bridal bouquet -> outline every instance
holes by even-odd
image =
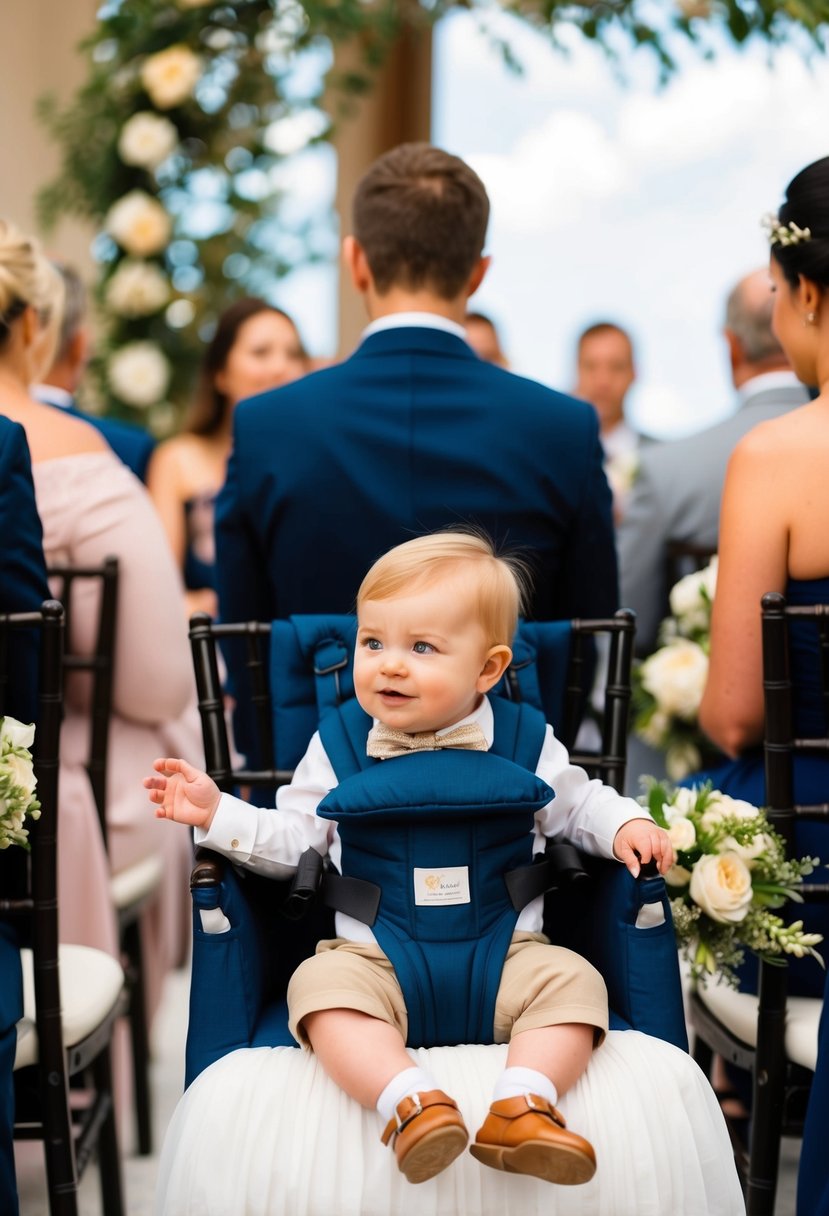
[[[36,780],[33,769],[31,750],[35,729],[34,725],[25,725],[10,716],[0,717],[0,850],[16,844],[28,849],[28,831],[23,822],[28,818],[35,820],[40,817],[40,803],[34,795]]]
[[[823,965],[823,960],[814,948],[822,939],[821,935],[804,932],[802,921],[787,923],[773,911],[791,900],[802,902],[796,886],[819,864],[818,858],[787,859],[782,837],[773,829],[763,811],[746,802],[731,798],[705,784],[699,788],[677,789],[652,781],[639,801],[648,808],[655,821],[669,833],[677,857],[666,877],[679,951],[689,964],[692,980],[704,982],[716,972],[728,983],[736,987],[735,969],[742,962],[746,948],[768,961],[782,961],[780,955],[813,956]]]
[[[679,780],[713,760],[717,753],[698,728],[697,716],[708,673],[711,609],[716,585],[717,561],[716,556],[705,569],[688,575],[678,581],[670,593],[671,616],[663,620],[659,633],[659,649],[634,667],[632,701],[634,733],[646,743],[665,753],[666,772],[672,780]]]

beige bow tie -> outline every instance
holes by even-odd
[[[367,755],[372,758],[385,759],[416,751],[444,749],[466,749],[482,751],[488,751],[488,744],[480,727],[473,723],[466,724],[440,734],[428,731],[418,732],[413,734],[379,723],[370,730],[367,741]]]

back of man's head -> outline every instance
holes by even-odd
[[[426,143],[409,143],[396,147],[373,163],[358,184],[353,203],[354,234],[364,252],[378,293],[382,295],[397,286],[411,291],[430,290],[443,299],[453,300],[463,291],[482,253],[489,215],[489,202],[484,185],[471,168],[460,159]]]
[[[773,302],[768,271],[764,267],[744,276],[733,288],[726,301],[725,330],[729,343],[733,375],[736,386],[764,372],[789,367],[788,361],[771,327]]]
[[[74,394],[85,368],[88,349],[88,341],[86,329],[86,291],[79,275],[71,266],[56,261],[54,264],[64,282],[64,306],[56,353],[51,369],[44,377],[44,382],[57,385]]]

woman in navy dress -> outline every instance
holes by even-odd
[[[763,593],[780,590],[791,604],[829,603],[829,216],[829,156],[806,167],[789,184],[779,215],[768,217],[771,289],[774,293],[773,328],[800,381],[818,388],[817,396],[804,406],[757,426],[739,442],[729,462],[721,514],[718,583],[712,618],[710,674],[700,710],[700,725],[732,761],[707,775],[718,789],[761,806],[766,802],[761,743],[764,723],[760,601]],[[829,1115],[829,1032],[824,1015],[819,1057],[804,1141],[799,1184],[798,1216],[829,1216],[829,1158],[825,1152],[826,1120]],[[827,722],[820,694],[816,637],[807,622],[797,622],[790,635],[796,733],[826,733]],[[805,756],[795,758],[795,798],[803,803],[829,803],[829,759]],[[790,991],[823,997],[825,973],[809,958],[790,963]],[[829,860],[829,824],[798,824],[795,841],[797,852]],[[803,906],[805,928],[824,934],[823,951],[829,943],[829,906]]]

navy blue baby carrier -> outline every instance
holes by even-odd
[[[319,734],[340,783],[318,807],[318,816],[336,820],[342,845],[342,876],[328,875],[323,884],[325,903],[370,924],[378,944],[393,964],[407,1006],[409,1046],[451,1045],[465,1042],[492,1043],[495,1003],[506,955],[521,908],[550,887],[550,863],[543,858],[533,865],[534,814],[554,798],[553,792],[535,773],[545,734],[544,716],[532,707],[492,697],[495,731],[490,752],[449,749],[415,753],[380,762],[366,756],[366,740],[371,721],[355,700],[323,719]]]

